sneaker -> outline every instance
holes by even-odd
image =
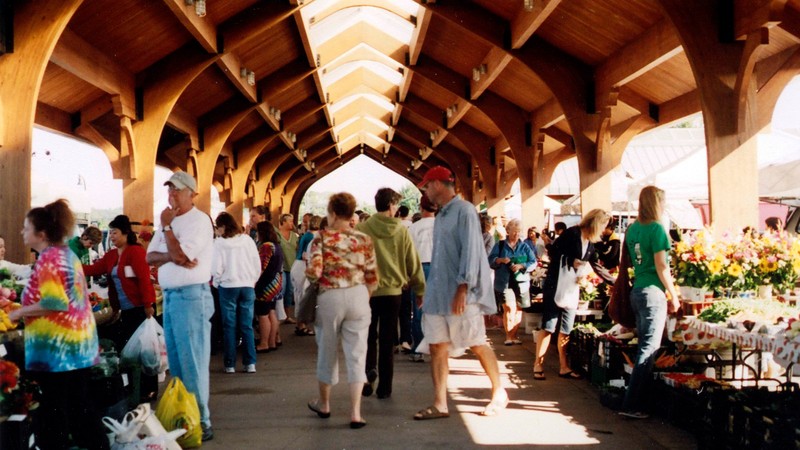
[[[649,415],[645,413],[637,411],[627,412],[623,411],[618,413],[620,415],[627,418],[634,419],[645,419],[649,418]]]
[[[420,353],[412,353],[409,357],[409,361],[414,362],[424,362],[424,358],[422,354]]]
[[[213,428],[210,426],[206,427],[201,425],[202,429],[202,437],[201,439],[203,442],[212,440],[214,436]]]
[[[230,374],[235,373],[235,368],[233,367],[225,367],[224,370],[225,373]]]
[[[256,373],[256,368],[255,364],[249,364],[245,366],[244,372],[249,373]]]

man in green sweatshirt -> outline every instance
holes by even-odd
[[[379,400],[391,397],[392,389],[394,348],[397,340],[398,320],[402,289],[408,285],[420,299],[424,294],[425,286],[424,275],[418,254],[407,229],[398,219],[394,218],[401,196],[390,188],[382,188],[375,194],[375,204],[377,212],[364,222],[357,225],[356,229],[370,236],[374,244],[378,270],[379,285],[370,298],[370,304],[372,313],[369,331],[366,370],[368,381],[365,385],[362,394],[369,397],[372,393],[374,380],[379,379],[379,383],[376,393]]]

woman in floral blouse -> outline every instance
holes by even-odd
[[[378,285],[376,260],[372,241],[367,235],[351,229],[350,224],[356,205],[355,199],[349,192],[331,195],[328,206],[328,228],[316,235],[309,249],[309,262],[306,273],[309,282],[319,284],[318,308],[315,326],[318,349],[317,375],[319,382],[319,398],[309,403],[308,407],[321,418],[330,418],[330,388],[338,382],[338,362],[337,355],[338,343],[341,338],[350,387],[351,407],[350,427],[356,429],[367,425],[361,415],[361,394],[366,378],[364,368],[366,363],[367,335],[371,317],[369,298]]]
[[[86,281],[80,260],[64,242],[74,223],[74,217],[65,200],[59,200],[43,207],[34,208],[26,214],[22,235],[25,246],[35,249],[39,254],[28,284],[22,294],[22,307],[8,314],[12,321],[25,320],[25,364],[28,376],[39,384],[41,391],[40,405],[32,421],[37,444],[42,450],[69,448],[69,435],[77,447],[95,449],[109,448],[99,417],[91,404],[88,388],[91,367],[98,362],[98,340],[95,321],[87,294]]]

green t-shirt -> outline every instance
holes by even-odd
[[[296,258],[298,243],[298,237],[296,233],[291,231],[289,239],[285,239],[280,231],[276,228],[281,248],[284,255],[284,265],[283,270],[287,272],[291,271],[291,268]]]
[[[658,276],[654,259],[655,254],[663,250],[669,252],[671,245],[669,239],[661,223],[655,222],[643,224],[636,220],[627,230],[625,238],[635,275],[634,288],[644,288],[650,286],[656,286],[663,290],[665,289]]]

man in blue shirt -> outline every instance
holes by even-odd
[[[483,411],[482,415],[494,415],[507,406],[508,397],[500,381],[498,363],[493,350],[487,345],[483,315],[494,313],[496,309],[488,262],[486,256],[477,212],[472,204],[455,195],[454,177],[448,168],[437,166],[428,171],[419,186],[431,202],[441,206],[434,224],[432,259],[424,303],[420,306],[423,312],[422,323],[423,332],[430,349],[435,398],[432,405],[416,413],[413,419],[423,420],[449,417],[447,402],[448,357],[461,355],[467,347],[478,357],[492,384],[492,399]]]

